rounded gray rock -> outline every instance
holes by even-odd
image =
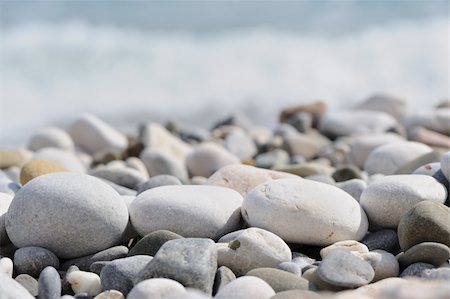
[[[38,277],[41,271],[47,266],[51,266],[57,269],[59,268],[59,261],[56,255],[52,252],[47,249],[40,247],[23,247],[15,251],[14,258],[14,265],[15,271],[19,274],[28,274],[34,277]]]
[[[31,295],[35,297],[38,296],[38,281],[34,278],[31,276],[27,274],[20,274],[14,279],[23,286]]]
[[[388,229],[384,229],[366,235],[360,242],[366,245],[370,251],[378,249],[384,250],[391,253],[396,254],[398,253],[400,247],[397,234],[395,230]]]
[[[447,262],[450,258],[450,248],[444,244],[440,243],[432,242],[424,242],[415,245],[408,249],[399,259],[399,263],[404,267],[406,267],[413,263],[422,262],[431,264],[437,267]]]
[[[147,255],[154,256],[163,244],[171,240],[178,239],[183,237],[177,234],[170,231],[164,230],[159,230],[148,234],[138,241],[135,246],[130,249],[128,256],[139,255]]]
[[[112,246],[120,242],[128,224],[128,214],[127,207],[116,191],[98,179],[87,175],[76,173],[65,173],[61,172],[41,176],[31,181],[19,190],[9,208],[6,219],[6,227],[8,235],[16,247],[37,246],[47,248],[61,258],[71,258],[91,254]]]
[[[400,275],[400,277],[408,277],[413,276],[420,277],[423,275],[424,271],[429,269],[433,269],[436,268],[432,265],[427,263],[419,262],[418,263],[414,263],[408,266]]]
[[[138,194],[139,194],[147,190],[162,186],[173,185],[182,185],[182,182],[177,177],[170,175],[157,175],[142,183],[138,186]]]
[[[40,274],[38,284],[38,295],[39,299],[59,299],[61,295],[61,280],[59,275],[55,268],[49,266],[44,269]]]

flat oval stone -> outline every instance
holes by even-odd
[[[332,244],[320,250],[320,255],[323,259],[324,258],[330,253],[334,250],[338,248],[344,249],[352,252],[364,254],[362,253],[368,253],[369,251],[366,245],[362,244],[362,243],[352,240],[345,240],[343,241],[339,241]]]
[[[139,194],[147,190],[162,186],[173,185],[182,185],[182,183],[177,177],[170,175],[157,175],[140,184],[138,187],[138,194]]]
[[[95,296],[99,294],[102,290],[100,277],[96,274],[91,272],[81,271],[73,271],[67,275],[67,280],[70,284],[73,291],[78,295],[84,293],[88,296]]]
[[[72,139],[67,132],[59,128],[55,127],[45,127],[38,130],[31,136],[29,141],[28,148],[33,151],[36,151],[42,148],[51,147],[72,151],[74,150],[74,144]]]
[[[405,251],[417,244],[424,242],[436,242],[444,244],[450,247],[450,208],[442,204],[432,201],[424,201],[419,203],[403,215],[398,226],[398,234],[400,246],[403,251]]]
[[[170,231],[164,230],[159,230],[148,234],[136,243],[136,245],[131,248],[127,256],[140,255],[145,255],[154,256],[163,244],[171,240],[183,238],[183,237],[177,234]]]
[[[390,175],[379,179],[370,184],[361,195],[360,203],[367,214],[371,225],[387,228],[393,228],[397,227],[401,217],[418,202],[425,201],[433,201],[439,203],[444,203],[447,196],[447,192],[444,186],[443,186],[432,177],[425,175]]]
[[[345,192],[338,188],[330,185],[299,178],[290,178],[270,181],[259,185],[246,196],[242,206],[242,213],[245,220],[251,225],[271,231],[287,242],[299,243],[313,245],[329,245],[335,242],[345,240],[361,240],[367,231],[368,223],[366,215],[355,199]]]
[[[277,293],[275,296],[271,297],[271,299],[300,299],[298,298],[305,299],[323,299],[327,298],[313,291],[301,290],[288,290],[290,291],[285,291]]]
[[[360,202],[360,198],[363,191],[367,188],[367,184],[364,180],[360,179],[352,179],[346,181],[337,183],[336,186],[338,187],[349,194],[359,202]]]
[[[180,161],[179,157],[164,151],[151,148],[147,148],[141,153],[140,158],[146,166],[148,172],[151,177],[159,175],[171,175],[176,177],[182,181],[188,181],[188,172],[184,160]]]
[[[382,174],[389,175],[393,174],[401,167],[411,161],[419,157],[432,151],[430,147],[421,143],[406,141],[399,141],[379,146],[370,153],[365,163],[364,168],[369,174],[381,173]]]
[[[126,167],[114,167],[106,166],[93,170],[89,172],[90,175],[108,180],[113,182],[119,185],[132,189],[136,189],[141,183],[145,182],[145,179],[140,172],[134,169]]]
[[[214,186],[181,185],[179,186],[164,186],[152,189],[139,194],[129,207],[131,222],[138,233],[142,236],[158,230],[168,230],[185,237],[200,237],[216,239],[230,231],[233,231],[239,228],[241,219],[240,210],[239,210],[243,200],[241,195],[235,191],[227,188]]]
[[[444,244],[433,242],[424,242],[415,245],[409,248],[399,259],[399,263],[404,267],[406,267],[413,263],[422,262],[431,264],[437,267],[447,262],[450,258],[450,248]]]
[[[61,258],[72,258],[90,254],[112,246],[120,242],[128,223],[128,212],[125,204],[120,198],[119,194],[110,187],[92,176],[76,173],[54,173],[41,176],[31,181],[19,190],[9,208],[6,219],[6,227],[8,235],[16,247],[37,246],[47,248]]]
[[[375,275],[374,270],[370,264],[359,257],[344,249],[335,249],[324,258],[318,269],[318,275],[325,281],[333,285],[351,288],[359,287],[367,284],[371,282]]]
[[[268,283],[272,287],[275,292],[279,292],[296,289],[307,290],[309,286],[309,282],[305,279],[298,275],[293,274],[285,271],[273,268],[259,268],[249,271],[245,276],[254,276],[262,279]]]
[[[59,299],[61,295],[61,280],[59,275],[55,268],[48,266],[40,274],[38,284],[38,298],[43,299]]]
[[[31,180],[39,176],[46,174],[58,172],[65,172],[70,171],[64,167],[50,161],[42,160],[33,160],[28,162],[21,168],[20,177],[20,181],[22,185],[24,185]]]
[[[436,268],[432,265],[427,263],[419,262],[418,263],[414,263],[408,266],[400,275],[400,277],[407,277],[411,276],[420,277],[423,275],[424,271],[429,269],[433,269]]]
[[[19,274],[28,274],[34,277],[38,277],[41,271],[47,266],[51,266],[57,269],[59,268],[59,261],[56,255],[50,251],[44,248],[38,247],[24,247],[16,250],[14,254],[14,265],[15,271]]]
[[[52,162],[70,171],[81,173],[86,173],[86,166],[82,162],[79,157],[72,152],[56,148],[43,148],[35,153],[33,157],[34,160],[43,160]]]
[[[230,283],[220,290],[214,298],[217,299],[227,299],[231,298],[238,299],[270,299],[275,293],[271,286],[261,279],[257,277],[251,276],[244,276],[238,278]]]
[[[114,246],[98,252],[94,254],[81,257],[65,261],[61,264],[60,269],[65,270],[69,269],[73,265],[77,266],[80,270],[84,271],[88,271],[91,265],[96,262],[101,261],[111,261],[120,258],[126,257],[129,252],[128,247],[120,245],[118,246]]]
[[[38,281],[34,278],[31,276],[27,274],[20,274],[15,278],[15,282],[16,281],[22,285],[32,296],[37,297],[38,295]]]
[[[136,284],[129,294],[128,293],[127,299],[162,299],[168,296],[176,294],[184,294],[186,291],[182,284],[174,280],[165,278],[151,278],[153,279],[148,279]]]

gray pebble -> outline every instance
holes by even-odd
[[[90,271],[97,274],[98,275],[100,275],[101,272],[104,267],[108,264],[112,262],[113,261],[97,261],[99,262],[95,262],[90,265],[89,270]]]
[[[38,289],[39,299],[59,299],[61,295],[61,280],[59,275],[55,268],[49,266],[44,269],[40,274],[38,284]]]
[[[400,248],[397,234],[395,230],[388,229],[384,229],[366,235],[360,242],[366,245],[370,251],[377,249],[385,250],[395,255],[397,254]]]
[[[72,289],[71,285],[67,280],[68,274],[69,274],[74,271],[78,271],[80,270],[77,266],[73,265],[67,269],[67,270],[63,278],[62,283],[62,293],[65,294],[73,295],[74,293]]]
[[[110,261],[115,259],[120,258],[126,257],[129,251],[127,247],[123,246],[116,246],[103,250],[92,255],[85,256],[78,258],[65,261],[61,265],[61,270],[67,270],[70,266],[75,265],[82,271],[88,271],[91,264],[98,261]]]
[[[21,284],[2,272],[0,272],[0,298],[5,299],[34,299],[34,298]]]
[[[337,169],[332,175],[336,182],[341,182],[350,180],[355,179],[362,179],[361,171],[356,166],[350,165],[346,165]]]
[[[434,269],[435,268],[433,265],[426,263],[425,263],[420,262],[409,265],[400,275],[400,277],[409,277],[411,276],[422,277],[424,270],[430,269]]]
[[[360,197],[363,191],[367,188],[367,184],[364,180],[360,179],[351,179],[346,181],[337,183],[336,186],[348,193],[359,202],[360,201]]]
[[[35,297],[38,296],[38,281],[34,278],[31,276],[27,274],[20,274],[14,279],[23,286],[31,295]]]
[[[442,267],[444,268],[428,269],[423,270],[421,277],[426,279],[441,280],[445,280],[450,282],[450,268],[446,267]]]
[[[413,263],[422,262],[431,264],[437,267],[447,262],[450,258],[450,248],[444,244],[440,243],[432,242],[425,242],[414,245],[410,248],[399,258],[399,262],[402,267],[406,267]]]
[[[278,269],[286,271],[291,273],[296,274],[301,276],[302,272],[302,268],[298,263],[292,262],[283,262],[278,265]]]
[[[141,173],[137,170],[131,168],[125,167],[109,167],[108,166],[95,169],[89,172],[90,175],[110,181],[121,186],[131,189],[138,189],[136,188],[146,180]]]
[[[137,195],[137,191],[126,187],[122,186],[110,181],[105,179],[101,179],[101,181],[102,181],[110,186],[120,195],[128,195],[135,196]]]
[[[214,295],[221,289],[225,286],[232,281],[236,279],[236,277],[232,270],[225,266],[222,266],[217,269],[215,276],[213,288],[213,292],[212,294]]]
[[[309,282],[305,279],[298,275],[292,273],[277,269],[273,268],[259,268],[249,271],[245,276],[254,276],[260,278],[266,282],[272,287],[275,292],[280,292],[289,290],[296,289],[308,290],[309,286]]]
[[[150,189],[162,186],[171,185],[180,185],[183,183],[177,177],[170,175],[157,175],[142,183],[138,186],[137,193],[138,194]]]
[[[289,164],[290,159],[289,155],[285,150],[279,149],[274,149],[274,150],[257,155],[255,159],[255,166],[261,168],[267,168],[267,169],[271,168],[275,166],[281,166]]]
[[[34,277],[38,277],[41,271],[47,266],[51,266],[57,269],[59,268],[59,261],[56,255],[50,251],[44,248],[40,247],[24,247],[15,251],[14,258],[14,265],[15,271],[19,274],[28,274]]]
[[[159,230],[148,234],[138,241],[135,246],[130,249],[128,256],[139,255],[147,255],[154,256],[163,244],[171,240],[183,238],[182,236],[167,230]]]

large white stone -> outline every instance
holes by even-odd
[[[130,292],[127,297],[127,299],[163,299],[170,295],[181,294],[186,292],[184,286],[178,282],[171,279],[163,278],[151,278],[138,283]]]
[[[390,175],[378,179],[371,183],[363,192],[360,199],[360,204],[364,209],[372,225],[388,228],[396,228],[402,216],[406,212],[419,202],[427,200],[443,203],[445,202],[447,194],[445,187],[432,177],[425,175]]]
[[[28,146],[29,150],[36,151],[42,148],[51,147],[60,148],[60,149],[72,151],[74,148],[74,144],[72,139],[67,132],[59,128],[55,127],[46,127],[40,129],[33,134],[30,139]]]
[[[151,189],[139,194],[133,202],[129,206],[131,222],[138,233],[142,236],[157,230],[168,230],[186,237],[199,237],[216,239],[229,232],[239,228],[240,217],[240,209],[243,199],[241,195],[234,190],[222,187],[198,185],[171,185],[169,186],[163,186]]]
[[[35,246],[47,248],[61,258],[73,258],[95,253],[118,244],[121,240],[128,223],[128,214],[126,205],[115,190],[95,177],[77,173],[61,172],[39,176],[28,183],[17,192],[6,215],[6,228],[8,235],[15,246],[19,247]]]
[[[214,298],[217,299],[269,299],[276,294],[270,285],[263,280],[257,277],[253,276],[243,276],[234,280],[221,289],[219,291]]]
[[[280,237],[268,231],[258,228],[250,228],[233,232],[224,236],[219,240],[217,245],[218,257],[218,265],[228,267],[237,275],[244,275],[249,271],[256,268],[267,267],[276,268],[280,263],[291,261],[292,255],[289,247]]]
[[[268,230],[276,234],[287,242],[299,243],[313,245],[329,245],[335,242],[345,240],[361,240],[367,231],[368,225],[367,217],[357,201],[350,195],[337,187],[322,183],[300,178],[291,178],[270,181],[259,185],[247,194],[242,205],[242,214],[244,218],[250,225]]]
[[[370,153],[365,163],[364,168],[368,173],[369,175],[379,173],[387,175],[393,174],[401,167],[407,163],[423,155],[432,151],[430,147],[422,143],[405,141],[399,141],[379,146]]]
[[[125,136],[114,128],[96,116],[91,114],[84,114],[73,123],[69,129],[69,133],[77,146],[91,154],[104,150],[123,150],[128,146],[128,142]]]

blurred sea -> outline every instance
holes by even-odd
[[[132,130],[139,121],[178,119],[182,122],[210,126],[216,119],[238,110],[243,111],[257,123],[271,125],[275,123],[279,109],[287,105],[319,99],[325,100],[334,108],[346,108],[376,92],[384,92],[408,98],[415,109],[429,108],[449,96],[449,4],[445,1],[377,1],[222,2],[178,1],[174,2],[100,1],[87,2],[81,1],[2,1],[0,7],[0,146],[21,145],[38,126],[54,124],[64,127],[80,113],[87,111],[95,113],[126,131]]]

